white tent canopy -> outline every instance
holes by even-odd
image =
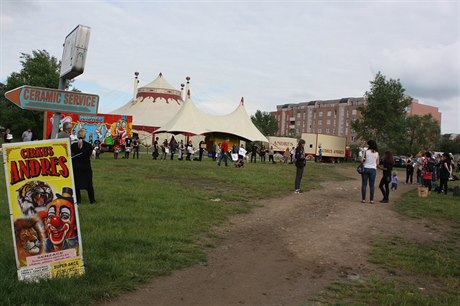
[[[148,84],[142,87],[137,91],[135,86],[135,98],[130,101],[119,108],[111,112],[114,114],[129,115],[133,116],[133,125],[138,128],[143,127],[159,127],[165,124],[174,117],[181,108],[183,103],[181,95],[181,91],[174,88],[166,81],[162,73],[160,73],[157,78]],[[137,84],[137,75],[134,83]]]
[[[267,138],[261,133],[253,123],[247,113],[244,107],[244,103],[243,98],[236,109],[230,114],[223,116],[210,115],[198,109],[190,97],[190,92],[188,92],[186,99],[182,107],[174,117],[168,122],[157,130],[158,133],[165,132],[179,134],[201,135],[214,132],[221,133],[232,134],[251,141],[259,141],[268,142]]]

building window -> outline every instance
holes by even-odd
[[[318,125],[322,125],[322,120],[320,118],[318,121]]]
[[[321,110],[318,115],[320,117],[324,116],[323,115],[323,112]]]
[[[328,128],[326,128],[326,134],[330,134],[330,129]]]
[[[326,124],[328,125],[332,124],[331,123],[330,119],[327,119]]]
[[[301,114],[302,113],[297,113],[297,118],[300,118]]]
[[[318,133],[322,133],[322,129],[320,128],[318,128]]]
[[[355,109],[352,110],[352,115],[356,115],[357,114],[357,110]]]
[[[327,111],[327,116],[330,117],[331,115],[331,111]]]
[[[355,142],[355,136],[351,136],[351,141],[354,142]]]

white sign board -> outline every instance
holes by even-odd
[[[61,66],[60,77],[66,79],[72,79],[79,75],[83,73],[85,65],[87,51],[89,42],[90,32],[90,28],[86,26],[78,25],[74,30],[69,33],[65,39]]]

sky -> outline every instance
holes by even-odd
[[[91,27],[91,33],[84,73],[75,79],[74,86],[84,92],[100,95],[99,113],[107,113],[127,103],[133,96],[134,72],[139,72],[139,87],[148,84],[162,72],[165,79],[178,90],[190,75],[191,97],[199,108],[208,113],[221,115],[231,113],[244,96],[246,110],[252,115],[257,110],[271,112],[282,104],[363,96],[379,71],[389,79],[399,79],[407,94],[422,103],[438,107],[442,114],[441,133],[460,133],[460,0],[442,1],[407,1],[401,0],[369,1],[250,1],[216,1],[90,0],[0,0],[0,82],[5,82],[10,73],[21,71],[20,58],[21,53],[31,54],[33,50],[45,50],[60,60],[62,56],[64,38],[79,24]]]

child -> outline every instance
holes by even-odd
[[[397,189],[398,184],[398,180],[397,173],[394,171],[393,170],[392,176],[391,189],[392,191],[396,191]]]

